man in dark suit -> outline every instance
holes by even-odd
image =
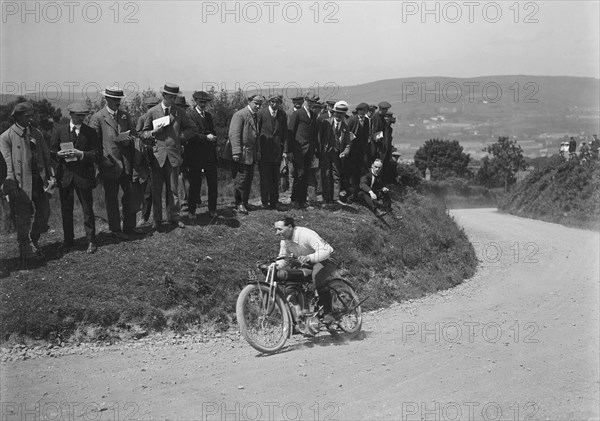
[[[121,101],[125,96],[119,87],[108,87],[102,93],[105,98],[107,105],[92,116],[90,126],[96,131],[103,148],[103,155],[100,162],[100,169],[105,195],[105,203],[110,232],[119,239],[125,240],[129,238],[129,234],[134,234],[136,230],[136,212],[133,205],[132,184],[134,149],[134,139],[138,136],[135,127],[129,114],[119,109]],[[119,209],[119,187],[122,191],[121,204],[122,204],[123,226],[121,230],[121,215]],[[123,135],[128,131],[128,135]]]
[[[383,164],[382,160],[376,159],[373,163],[370,171],[361,177],[360,190],[358,196],[375,215],[379,217],[383,216],[388,213],[391,208],[391,200],[389,194],[389,189],[384,185],[381,174],[382,174]]]
[[[292,206],[298,208],[302,208],[306,206],[308,190],[309,185],[315,190],[314,195],[316,196],[316,185],[315,172],[318,167],[319,153],[319,140],[318,105],[319,97],[313,94],[307,94],[302,108],[298,109],[292,113],[288,123],[289,136],[288,141],[284,150],[288,159],[291,157],[293,164],[293,181],[291,199]]]
[[[383,175],[390,173],[387,169],[391,163],[392,142],[390,137],[391,133],[389,129],[389,125],[385,118],[388,111],[391,106],[387,101],[383,101],[378,104],[378,111],[373,114],[371,120],[371,131],[370,154],[371,159],[381,159],[384,165]]]
[[[370,132],[369,121],[366,115],[369,108],[368,104],[364,103],[357,104],[356,113],[351,116],[347,122],[349,129],[355,137],[353,141],[351,150],[347,159],[350,169],[350,189],[357,193],[361,176],[367,172],[372,161],[369,155],[369,138]],[[351,196],[349,200],[353,199]]]
[[[175,105],[175,101],[180,92],[179,86],[171,83],[166,83],[161,91],[163,97],[161,103],[152,108],[148,112],[144,126],[142,136],[145,141],[154,143],[152,161],[153,209],[153,229],[160,229],[162,221],[162,191],[164,183],[166,190],[166,204],[169,223],[183,229],[183,224],[179,219],[180,205],[179,207],[178,186],[179,170],[182,163],[182,144],[197,135],[196,126],[183,109]],[[167,121],[155,121],[165,117]]]
[[[148,223],[152,207],[152,190],[151,171],[149,171],[148,178],[141,182],[141,188],[144,196],[141,213],[141,216],[138,221],[137,225],[144,225]],[[152,96],[154,97],[148,97],[143,100],[146,110],[146,112],[139,117],[136,126],[136,130],[138,133],[142,133],[148,110],[160,103],[160,98]],[[152,150],[151,148],[143,148],[142,153],[143,157],[146,161],[147,165],[150,166],[151,162]]]
[[[217,140],[212,116],[210,112],[206,111],[207,103],[213,99],[207,92],[201,91],[197,91],[192,95],[196,106],[189,111],[189,116],[196,126],[198,131],[198,135],[190,139],[185,148],[184,157],[184,163],[189,169],[189,179],[190,183],[189,198],[189,213],[191,218],[195,217],[196,209],[200,202],[200,196],[203,173],[206,180],[208,191],[208,216],[212,218],[218,217],[216,212],[217,206],[218,186],[217,179],[217,152],[216,148]]]
[[[74,194],[76,193],[83,211],[85,232],[88,243],[87,253],[93,253],[97,250],[96,239],[95,221],[92,190],[96,187],[95,165],[99,164],[102,153],[102,148],[95,130],[83,123],[84,119],[89,113],[89,107],[82,103],[72,103],[67,108],[70,113],[70,124],[57,127],[53,137],[50,151],[53,158],[58,162],[57,171],[57,178],[59,189],[63,230],[63,244],[59,247],[62,254],[70,251],[74,246],[74,228],[73,224]]]
[[[231,121],[229,129],[229,139],[231,143],[231,151],[233,163],[232,168],[232,176],[234,180],[236,211],[242,214],[248,214],[248,204],[254,171],[254,164],[257,159],[258,140],[260,129],[257,113],[265,98],[257,94],[248,98],[248,105],[234,114]]]
[[[346,202],[349,183],[349,167],[346,161],[351,150],[352,146],[352,137],[354,136],[350,131],[345,121],[345,117],[348,110],[348,104],[344,101],[337,101],[332,109],[332,117],[325,119],[322,131],[322,136],[324,147],[321,153],[322,158],[321,163],[322,186],[323,192],[323,199],[326,204],[332,204],[334,200],[335,191],[338,191],[338,199],[342,202]]]
[[[260,178],[261,200],[264,208],[276,209],[279,204],[279,187],[280,167],[283,155],[284,146],[287,139],[287,116],[285,112],[279,108],[282,101],[282,97],[278,95],[272,95],[269,99],[269,106],[258,111],[258,121],[261,128],[258,147],[259,151],[258,163]]]

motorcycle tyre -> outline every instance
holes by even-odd
[[[276,341],[274,345],[265,344],[258,341],[249,333],[252,326],[249,326],[246,318],[245,305],[246,301],[251,294],[256,292],[259,287],[257,284],[249,284],[239,294],[236,305],[236,316],[239,328],[242,335],[251,346],[257,350],[264,353],[273,353],[278,351],[283,348],[290,334],[291,325],[289,313],[282,297],[277,293],[275,297],[274,307],[271,313],[277,311],[281,315],[282,323],[281,337]],[[268,285],[261,285],[260,289],[265,297],[268,295],[269,289]]]
[[[328,284],[328,288],[331,289],[332,301],[332,306],[335,314],[336,304],[336,300],[339,299],[337,293],[343,297],[351,297],[351,303],[344,302],[346,306],[352,306],[360,302],[360,301],[352,286],[342,279],[333,279]],[[331,328],[329,330],[332,336],[347,340],[356,338],[360,333],[362,325],[362,311],[360,305],[351,313],[357,320],[352,329],[347,329],[342,326],[342,324],[337,324],[337,329]]]

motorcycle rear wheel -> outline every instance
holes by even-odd
[[[286,309],[284,300],[276,293],[275,300],[271,307],[268,303],[269,286],[252,284],[246,286],[239,295],[236,306],[236,315],[241,334],[251,346],[263,353],[271,353],[279,351],[285,344],[290,332],[290,322],[289,315]]]
[[[353,339],[359,335],[362,325],[362,312],[359,305],[360,301],[357,295],[351,286],[347,283],[340,279],[334,279],[327,285],[331,289],[332,301],[332,314],[336,321],[332,326],[335,329],[331,332],[346,339]]]

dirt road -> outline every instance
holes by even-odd
[[[265,358],[241,340],[223,337],[215,342],[181,338],[181,344],[165,345],[148,340],[128,346],[108,347],[100,352],[6,363],[2,367],[2,419],[28,420],[115,419],[184,419],[251,420],[296,419],[316,420],[401,419],[453,420],[599,419],[599,234],[506,215],[488,209],[452,211],[474,244],[481,261],[477,276],[453,290],[366,315],[363,325],[365,333],[363,339],[340,344],[327,337],[293,342],[285,352]]]

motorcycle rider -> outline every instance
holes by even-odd
[[[332,299],[330,291],[326,288],[329,277],[338,268],[338,262],[332,258],[333,248],[314,231],[308,228],[296,226],[293,217],[286,217],[273,223],[277,235],[281,238],[280,249],[278,257],[292,257],[297,259],[301,265],[312,267],[312,275],[313,283],[316,288],[319,295],[319,305],[323,307],[324,316],[323,320],[326,324],[335,320],[330,313],[332,312]],[[282,268],[288,263],[284,260],[277,260],[277,267]]]

